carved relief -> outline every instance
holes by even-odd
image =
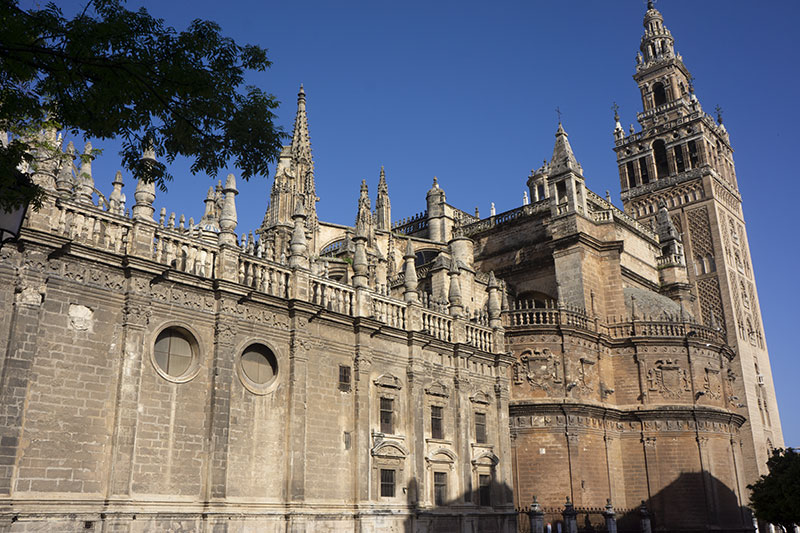
[[[722,379],[720,370],[707,367],[705,369],[704,383],[703,387],[706,394],[709,398],[717,400],[721,398],[722,392]]]
[[[688,374],[686,370],[681,368],[675,359],[665,359],[656,361],[653,368],[649,369],[647,374],[648,390],[652,392],[656,392],[667,398],[674,399],[680,398],[683,392],[691,390]]]
[[[514,385],[520,385],[527,381],[533,389],[539,388],[548,392],[552,383],[563,383],[563,373],[560,358],[552,353],[547,347],[541,350],[537,349],[532,351],[528,350],[522,353],[518,361],[514,363],[513,371],[514,381]]]

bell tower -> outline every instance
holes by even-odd
[[[683,242],[693,300],[692,306],[695,319],[709,327],[725,329],[729,345],[735,350],[734,371],[723,379],[733,392],[732,408],[749,419],[741,429],[743,487],[767,471],[766,461],[771,448],[784,446],[761,315],[729,135],[718,111],[716,120],[704,111],[693,90],[691,75],[674,47],[674,40],[660,13],[650,0],[644,19],[644,33],[636,59],[636,71],[633,77],[640,89],[643,110],[636,115],[641,131],[624,132],[617,115],[614,136],[624,210],[642,223],[656,227],[660,210],[666,209]]]

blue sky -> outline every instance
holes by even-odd
[[[477,206],[485,217],[494,201],[498,213],[521,205],[527,175],[552,155],[557,105],[589,187],[603,196],[607,189],[621,207],[613,144],[612,102],[617,101],[625,130],[642,106],[632,77],[646,2],[639,0],[548,2],[523,1],[335,2],[226,2],[199,0],[192,2],[128,2],[129,9],[141,5],[179,30],[195,18],[215,20],[236,42],[258,44],[268,49],[274,67],[247,79],[280,99],[279,121],[290,133],[299,83],[305,84],[321,220],[349,224],[354,222],[360,181],[366,178],[373,199],[381,165],[385,165],[395,220],[423,210],[425,194],[436,174],[450,203],[469,211]],[[800,369],[794,333],[795,304],[798,300],[796,231],[798,186],[793,162],[798,140],[796,29],[800,5],[795,1],[665,0],[657,3],[695,80],[697,96],[708,113],[720,104],[732,142],[786,444],[800,447],[800,388],[796,384]],[[156,205],[199,220],[210,178],[191,175],[184,161],[171,167],[176,179],[167,194],[158,194]],[[239,182],[239,232],[253,230],[262,222],[272,178]],[[97,187],[107,191],[119,163],[114,142],[97,142],[106,151],[93,167]],[[67,14],[74,13],[80,4],[71,0],[58,2]],[[132,206],[134,185],[129,178],[125,191]]]

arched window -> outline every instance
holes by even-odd
[[[629,188],[633,188],[637,186],[635,172],[633,162],[630,161],[626,163],[626,168]]]
[[[653,86],[653,91],[654,105],[657,107],[666,103],[667,102],[666,91],[664,85],[660,82],[656,82]]]
[[[657,174],[657,179],[667,178],[669,174],[669,168],[666,149],[664,141],[659,139],[654,141],[652,146],[653,148]]]

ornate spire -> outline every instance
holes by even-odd
[[[406,251],[404,255],[404,298],[406,302],[417,302],[419,297],[417,289],[418,280],[416,271],[415,260],[415,254],[413,245],[410,237],[407,241]]]
[[[377,197],[376,200],[376,214],[377,228],[383,230],[389,230],[391,227],[391,207],[388,190],[388,186],[386,181],[384,167],[381,166]]]
[[[549,165],[550,176],[553,176],[570,171],[582,176],[582,168],[576,159],[568,139],[568,136],[560,122],[556,134],[556,141],[554,146],[553,155]]]
[[[92,203],[92,196],[94,189],[94,182],[92,174],[92,159],[93,159],[91,142],[86,142],[84,151],[81,157],[81,166],[77,181],[78,185],[77,190],[77,200],[81,202],[88,203]]]
[[[302,83],[298,92],[297,107],[297,111],[295,119],[291,147],[291,153],[294,158],[311,162],[312,158],[309,131],[306,110],[306,96]]]
[[[646,68],[657,62],[675,57],[674,46],[674,40],[670,32],[663,24],[663,16],[654,6],[653,2],[649,0],[643,24],[645,31],[640,44],[640,55],[637,56],[637,71]]]
[[[216,215],[216,196],[214,187],[210,186],[205,200],[204,201],[205,206],[204,213],[199,223],[200,228],[208,231],[219,232],[220,228],[218,219]]]
[[[75,155],[75,150],[74,145],[71,140],[67,146],[66,151],[62,159],[60,168],[56,180],[56,189],[61,196],[69,196],[72,192],[74,183],[73,180],[73,170]]]
[[[358,203],[358,208],[355,223],[356,234],[361,233],[370,242],[372,242],[373,226],[372,228],[373,221],[370,200],[366,180],[362,180],[360,188],[360,193]]]
[[[293,216],[294,226],[292,236],[290,243],[290,252],[289,265],[294,268],[308,268],[309,266],[307,242],[305,232],[305,221],[307,216],[304,208],[302,202],[298,200]]]
[[[152,220],[154,212],[153,203],[155,199],[155,183],[152,181],[146,181],[139,178],[134,196],[136,202],[133,208],[133,217],[148,220]],[[145,163],[155,164],[156,160],[154,149],[151,146],[142,153],[141,160]]]
[[[124,211],[125,195],[121,192],[124,185],[121,171],[117,171],[114,179],[112,183],[113,189],[109,196],[108,204],[108,210],[112,213],[122,215]]]

